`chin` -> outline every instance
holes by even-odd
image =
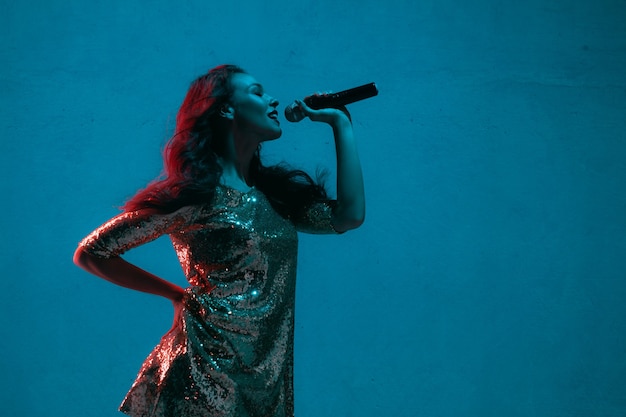
[[[278,129],[277,131],[274,131],[269,134],[268,135],[266,140],[271,141],[271,140],[275,140],[281,137],[282,135],[282,129]]]

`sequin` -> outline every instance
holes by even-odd
[[[190,285],[186,290],[182,323],[166,334],[144,362],[134,383],[120,406],[121,411],[133,417],[293,417],[293,356],[295,281],[297,250],[297,230],[312,233],[333,233],[331,218],[333,201],[317,203],[303,211],[299,218],[287,220],[276,214],[263,194],[254,188],[245,193],[223,186],[217,186],[214,204],[185,207],[171,214],[152,214],[141,211],[121,214],[95,230],[79,244],[88,252],[99,257],[113,257],[165,234],[169,234]]]

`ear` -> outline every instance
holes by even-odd
[[[234,108],[228,104],[225,104],[221,106],[220,111],[220,116],[227,119],[232,120],[234,117]]]

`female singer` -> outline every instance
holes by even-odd
[[[262,142],[279,138],[282,132],[277,115],[278,101],[269,95],[254,77],[234,65],[223,65],[213,69],[193,82],[177,115],[175,133],[164,149],[164,173],[124,204],[123,212],[96,229],[80,243],[74,257],[75,263],[89,272],[121,286],[166,297],[174,304],[174,323],[145,361],[135,381],[120,407],[121,411],[133,417],[246,417],[293,417],[293,371],[294,310],[297,246],[297,231],[312,233],[340,233],[361,226],[365,211],[363,180],[350,119],[345,108],[313,110],[300,100],[298,107],[310,120],[328,124],[333,130],[337,154],[337,199],[329,199],[323,187],[302,171],[289,169],[282,165],[267,167],[261,163],[259,152]],[[155,239],[164,234],[169,235],[190,286],[184,289],[123,260],[120,256],[127,250]]]

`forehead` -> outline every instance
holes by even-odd
[[[232,75],[231,82],[232,86],[234,90],[246,90],[251,86],[255,84],[260,84],[252,75],[245,73],[237,73]]]

